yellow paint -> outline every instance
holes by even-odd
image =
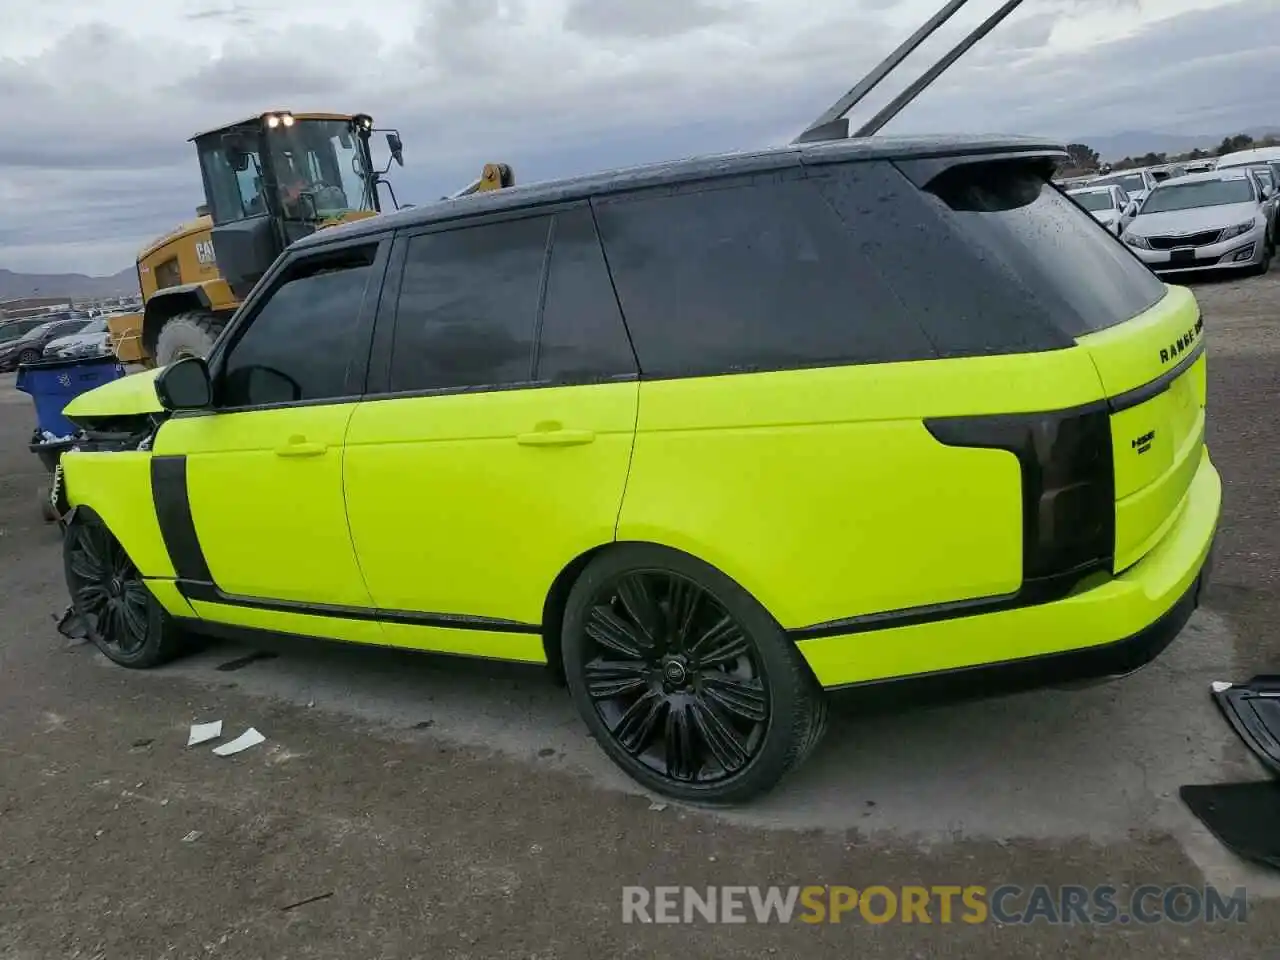
[[[155,387],[155,380],[161,370],[153,369],[135,373],[104,384],[74,398],[64,407],[63,414],[74,421],[77,417],[104,417],[159,413],[163,411]]]
[[[540,623],[548,590],[558,573],[582,552],[611,541],[625,485],[636,413],[637,383],[610,384],[370,401],[359,405],[351,422],[346,455],[346,495],[350,525],[373,602],[386,609],[456,613]],[[565,446],[539,444],[539,429],[576,431],[592,440]]]
[[[108,316],[107,323],[113,353],[123,363],[139,363],[146,361],[147,357],[141,341],[143,321],[143,313],[128,313]]]
[[[1021,581],[1020,471],[1014,455],[1001,451],[948,448],[934,441],[921,418],[1068,407],[1098,399],[1098,378],[1086,351],[1064,350],[1046,354],[850,367],[642,383],[634,455],[618,530],[618,539],[656,542],[691,553],[724,571],[757,598],[784,627],[795,628],[860,614],[1011,592]]]
[[[199,616],[191,605],[179,590],[175,580],[148,579],[144,581],[147,587],[155,598],[170,615],[181,618],[195,618]]]
[[[196,530],[214,581],[228,594],[364,607],[373,606],[363,582],[347,528],[342,483],[342,444],[355,404],[337,404],[169,419],[159,430],[154,447],[156,455],[187,454],[187,486]]]
[[[136,451],[110,452],[81,452],[69,451],[61,457],[67,498],[71,506],[87,506],[99,515],[144,577],[171,577],[175,576],[158,524],[151,494],[149,453]]]
[[[1136,566],[1108,582],[1058,602],[985,615],[851,635],[801,641],[797,646],[823,686],[846,685],[1087,648],[1129,637],[1157,620],[1190,588],[1209,551],[1221,506],[1221,481],[1206,452],[1202,451],[1194,481],[1168,534]]]

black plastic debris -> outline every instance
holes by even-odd
[[[1180,796],[1189,809],[1224,846],[1243,859],[1280,869],[1280,781],[1269,781],[1207,785],[1189,785],[1181,787]]]
[[[1280,776],[1280,675],[1261,675],[1243,684],[1214,684],[1213,698],[1233,728],[1249,747],[1275,775]]]
[[[61,616],[56,618],[58,631],[67,638],[75,640],[84,640],[89,639],[88,632],[82,618],[77,614],[73,605],[69,605]]]

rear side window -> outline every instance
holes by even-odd
[[[936,354],[927,338],[862,256],[849,230],[802,172],[788,171],[611,197],[593,202],[601,238],[642,372],[647,376],[680,376],[931,358]]]
[[[563,385],[598,382],[637,373],[635,360],[589,209],[582,207],[556,215],[537,354],[536,379],[540,382]]]
[[[551,217],[544,216],[419,235],[409,239],[396,313],[390,383],[393,392],[492,387],[528,382],[532,379],[533,343]]]
[[[347,373],[355,345],[360,312],[376,253],[376,245],[301,262],[287,274],[283,282],[273,290],[226,353],[217,399],[219,406],[236,407],[342,398],[348,394]]]
[[[1073,338],[1113,326],[1146,311],[1165,295],[1165,286],[1113,236],[1063,194],[1049,184],[1040,169],[1025,163],[1004,161],[972,164],[950,169],[931,182],[926,189],[943,206],[960,255],[980,270],[982,262],[1002,268],[1047,310],[1055,327]]]

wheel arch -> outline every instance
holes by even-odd
[[[176,576],[158,521],[151,485],[151,453],[143,451],[111,451],[107,452],[69,452],[62,457],[66,495],[72,508],[65,521],[66,527],[79,518],[96,518],[119,543],[144,578],[172,578]]]
[[[142,329],[142,345],[148,353],[154,355],[160,331],[168,320],[181,313],[200,310],[213,312],[213,305],[210,297],[202,284],[188,284],[163,289],[152,296],[145,305]]]
[[[604,543],[582,552],[562,568],[553,581],[544,601],[541,629],[545,657],[557,680],[563,682],[562,632],[567,600],[574,585],[590,563],[598,557],[627,547],[640,546],[657,548],[705,565],[731,581],[755,600],[777,623],[777,617],[761,597],[732,572],[705,556],[660,540],[631,538]]]

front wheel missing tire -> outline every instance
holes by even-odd
[[[764,609],[733,581],[693,558],[657,547],[626,544],[591,563],[571,591],[565,617],[563,649],[567,682],[580,713],[602,748],[630,776],[645,787],[678,799],[711,804],[738,803],[769,789],[806,757],[821,735],[826,715],[823,694],[796,648]]]

